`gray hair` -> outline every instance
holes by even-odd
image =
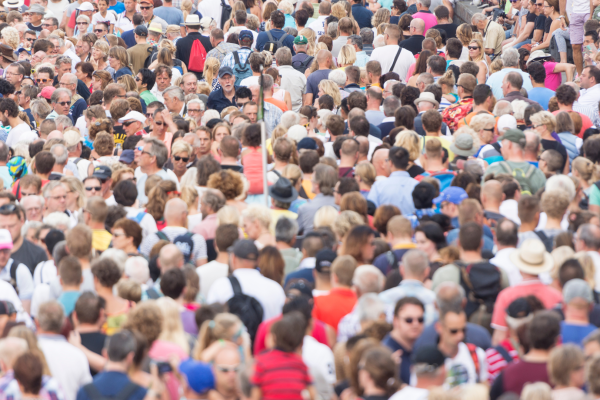
[[[417,79],[417,84],[420,83],[424,83],[426,86],[434,83],[434,78],[432,74],[426,72],[419,74],[419,75]]]
[[[192,104],[199,104],[202,111],[205,111],[205,104],[200,100],[196,98],[197,99],[193,99],[187,102],[188,107]],[[186,135],[187,137],[187,134]]]
[[[503,115],[511,114],[513,111],[511,103],[505,100],[499,100],[495,105],[493,110],[493,114],[498,117],[502,116]]]
[[[379,320],[382,314],[385,314],[386,310],[385,303],[379,298],[377,294],[373,293],[367,293],[359,298],[357,304],[357,308],[356,312],[358,316],[360,322],[364,322],[373,321]]]
[[[290,245],[295,238],[299,230],[298,223],[294,220],[286,217],[282,217],[277,220],[275,227],[275,238],[276,242],[282,242]]]
[[[472,24],[476,25],[476,24],[487,19],[485,15],[481,13],[476,13],[472,16],[471,20]]]
[[[128,258],[127,254],[122,250],[114,248],[109,248],[102,252],[99,258],[102,259],[109,259],[113,260],[120,270],[122,275],[125,271],[126,262]]]
[[[460,285],[454,282],[450,282],[446,281],[441,283],[435,290],[436,298],[436,304],[441,317],[442,316],[449,312],[461,313],[462,309],[462,303],[466,296],[465,291]]]
[[[47,215],[44,219],[45,223],[52,226],[52,227],[60,230],[60,226],[66,227],[67,230],[70,226],[70,217],[63,212],[54,212]]]
[[[204,192],[201,201],[202,203],[208,205],[212,209],[214,213],[218,212],[221,208],[225,206],[225,198],[220,192],[212,190],[208,190]]]
[[[125,274],[132,280],[136,282],[141,285],[147,283],[150,278],[149,268],[148,261],[144,257],[137,256],[133,257],[129,257],[125,263]]]
[[[587,248],[593,250],[597,251],[600,247],[600,229],[596,226],[592,224],[587,223],[580,226],[577,232],[577,238],[583,241]]]
[[[405,273],[414,277],[422,277],[429,265],[429,260],[427,254],[420,250],[414,249],[405,253],[402,258],[402,263]]]
[[[284,46],[283,47],[277,50],[275,54],[275,58],[279,66],[290,65],[292,65],[292,56],[291,51],[288,47]]]
[[[50,35],[46,38],[49,40],[56,40],[58,43],[60,48],[64,46],[64,40],[60,37],[56,35]],[[56,20],[56,18],[48,18],[48,20],[52,19]],[[58,25],[57,23],[56,25]]]
[[[376,267],[372,265],[361,265],[355,269],[352,282],[359,290],[363,296],[368,293],[378,293],[382,291],[385,283],[385,277],[381,271]]]
[[[333,38],[337,36],[338,26],[338,22],[332,22],[327,25],[327,34]]]
[[[566,194],[569,198],[570,203],[575,198],[576,194],[576,187],[572,180],[569,176],[562,174],[551,176],[546,182],[545,187],[545,192],[554,191],[559,191]]]
[[[45,185],[42,192],[45,199],[49,198],[50,196],[51,191],[52,191],[63,184],[59,181],[50,181],[49,183]]]
[[[54,104],[58,102],[60,97],[65,94],[67,94],[70,100],[72,96],[73,95],[71,91],[65,88],[59,88],[54,91],[51,96],[51,103]]]
[[[164,143],[156,138],[152,137],[144,137],[143,140],[146,143],[150,143],[151,145],[150,154],[156,157],[157,168],[162,168],[168,159],[168,151]]]
[[[8,160],[9,152],[9,147],[5,142],[1,142],[0,140],[0,161],[6,161]]]
[[[68,79],[70,84],[76,84],[78,83],[78,79],[76,75],[72,73],[66,73],[62,76],[66,79]]]
[[[67,163],[68,157],[68,151],[65,145],[61,144],[56,144],[52,146],[50,151],[53,155],[55,159],[55,163],[59,165],[63,165],[63,166]]]
[[[280,124],[287,129],[288,129],[293,126],[298,124],[300,120],[300,118],[298,114],[292,111],[287,111],[282,114],[280,121]]]
[[[68,116],[64,115],[59,115],[59,116],[55,118],[54,123],[55,121],[56,128],[57,130],[64,131],[65,127],[66,128],[74,126],[72,121]]]
[[[383,112],[386,117],[393,117],[395,112],[401,105],[400,100],[395,96],[391,95],[384,99],[383,104]]]
[[[40,228],[43,224],[42,222],[36,221],[28,221],[22,226],[21,231],[22,238],[27,236],[27,232],[31,229],[36,230]],[[24,196],[19,204],[23,207],[25,206],[23,204],[25,199],[28,199],[32,197],[40,197],[38,196]]]
[[[431,4],[431,0],[419,0],[416,2],[420,3],[420,4],[428,9],[430,8]]]
[[[517,72],[509,72],[505,77],[504,79],[514,88],[520,90],[523,86],[523,77]],[[513,106],[513,110],[514,112],[514,108]]]
[[[503,64],[504,67],[518,67],[519,57],[519,55],[517,49],[511,47],[503,51],[501,57]]]
[[[63,64],[72,64],[72,60],[70,57],[66,56],[62,55],[64,56],[60,56],[56,59],[55,66],[59,67]]]
[[[345,85],[346,83],[347,78],[346,73],[343,71],[345,70],[337,69],[330,72],[328,79],[332,80],[336,85],[340,86],[340,87]]]
[[[259,79],[259,85],[262,84],[265,91],[270,91],[273,87],[274,82],[272,76],[268,74],[263,74]]]
[[[365,27],[360,30],[360,37],[362,38],[363,44],[372,44],[374,39],[374,33],[372,29]]]
[[[40,305],[38,313],[37,318],[39,326],[43,331],[55,333],[60,333],[64,321],[64,313],[61,304],[56,301],[52,300]]]
[[[186,133],[184,136],[184,138],[189,137],[193,137],[194,139],[192,145],[193,148],[199,148],[201,145],[201,143],[198,137],[195,133]],[[189,106],[189,103],[188,104]]]
[[[45,119],[53,110],[45,99],[36,99],[31,102],[30,105],[31,112],[36,115],[41,119]]]
[[[363,48],[363,40],[361,36],[359,35],[352,35],[347,38],[352,42],[350,43],[352,43],[357,46],[359,50],[362,50]]]
[[[175,86],[171,86],[164,90],[163,94],[163,98],[166,96],[176,98],[183,102],[185,100],[185,96],[184,91],[179,87]]]

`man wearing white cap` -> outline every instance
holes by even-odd
[[[122,124],[125,132],[127,136],[142,136],[147,134],[143,129],[146,119],[144,115],[136,111],[131,111],[117,121]]]
[[[0,229],[0,279],[1,279],[10,283],[17,288],[21,300],[26,311],[29,311],[32,296],[34,288],[33,279],[30,271],[24,264],[14,261],[11,257],[11,251],[13,247],[13,243],[11,235],[9,231],[5,229]]]
[[[88,172],[91,161],[81,158],[82,148],[83,144],[81,135],[75,130],[69,130],[64,133],[63,137],[68,153],[68,161],[76,166],[80,179],[84,179],[88,176]]]
[[[197,14],[191,14],[187,16],[185,23],[185,28],[187,35],[183,33],[181,38],[177,41],[176,46],[177,49],[175,57],[183,62],[188,68],[189,72],[194,72],[199,80],[202,76],[202,71],[196,71],[191,69],[189,63],[192,47],[195,41],[198,39],[208,54],[213,48],[209,38],[204,36],[199,33],[200,27],[200,20]]]

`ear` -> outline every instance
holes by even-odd
[[[435,331],[438,333],[439,336],[441,334],[442,326],[441,328],[441,323],[438,321],[437,320],[434,324]]]

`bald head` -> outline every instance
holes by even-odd
[[[72,84],[77,84],[78,80],[77,76],[75,74],[69,73],[65,73],[62,78],[66,83],[67,81]]]
[[[482,189],[481,198],[484,208],[488,206],[498,206],[502,203],[504,195],[502,188],[502,184],[496,180],[491,180],[486,182]]]
[[[17,337],[8,337],[0,340],[0,365],[5,372],[8,370],[12,369],[14,363],[18,357],[27,352],[28,348],[28,345],[25,339]]]
[[[216,365],[237,365],[241,363],[240,354],[238,348],[230,342],[225,342],[225,344],[218,352],[215,356],[214,361]]]
[[[55,131],[51,131],[48,135],[47,140],[54,139],[63,139],[63,133],[57,130],[53,130]]]
[[[330,61],[332,56],[331,52],[327,51],[329,50],[322,49],[317,53],[317,60],[319,67],[326,67]]]
[[[365,111],[360,108],[356,107],[353,108],[353,109],[349,111],[348,116],[348,120],[350,120],[354,118],[355,117],[364,117],[365,115]]]
[[[385,162],[389,155],[389,149],[383,148],[382,148],[374,152],[372,158],[372,162],[377,170],[377,166]]]
[[[441,315],[443,315],[450,311],[457,313],[460,313],[466,303],[465,293],[463,288],[456,283],[452,282],[444,282],[435,289],[436,297],[436,305]]]
[[[163,274],[168,270],[175,268],[182,268],[184,261],[184,257],[182,253],[179,249],[175,244],[168,244],[161,249],[159,253],[158,263],[162,274]]]
[[[423,20],[418,18],[416,18],[411,21],[410,26],[411,34],[416,35],[422,35],[424,34],[425,24]],[[414,31],[412,31],[413,29],[414,27]]]
[[[167,202],[165,207],[164,214],[165,220],[168,226],[184,226],[184,223],[187,217],[187,206],[185,202],[179,198],[173,198]]]
[[[580,226],[577,232],[576,249],[578,251],[598,251],[600,248],[600,229],[598,226],[588,223]]]
[[[355,139],[359,142],[359,146],[358,150],[359,154],[359,160],[365,159],[367,157],[369,149],[369,141],[367,137],[365,136],[356,136]]]

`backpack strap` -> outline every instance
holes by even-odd
[[[342,176],[342,178],[347,177],[347,176],[349,173],[354,171],[354,169],[352,168],[350,169],[348,169]]]
[[[399,46],[399,48],[396,54],[390,69],[389,72],[392,72],[395,66],[400,54],[402,50],[402,47]]]
[[[239,65],[240,63],[239,55],[237,51],[235,51],[232,53],[234,58],[235,64],[235,65]]]
[[[127,383],[127,385],[112,399],[117,400],[127,400],[138,390],[139,386],[131,381]]]
[[[509,164],[505,161],[500,161],[502,162],[499,162],[500,167],[507,173],[512,175],[512,171],[513,171]]]
[[[232,275],[231,274],[228,278],[232,287],[234,293],[234,297],[235,296],[243,294],[240,283],[236,277]]]
[[[513,358],[505,347],[501,345],[498,345],[493,348],[504,358],[504,360],[508,363],[509,363],[513,361]]]
[[[161,240],[165,240],[171,242],[167,236],[161,231],[157,231],[156,234],[159,238]]]
[[[19,264],[15,263],[14,260],[15,259],[10,258],[8,262],[9,271],[11,279],[15,281],[16,282],[17,281],[16,277],[17,269]],[[15,266],[16,264],[16,268]]]
[[[105,397],[100,393],[98,389],[94,384],[93,382],[84,386],[83,388],[86,393],[90,399],[91,400],[105,400]]]
[[[532,164],[528,164],[528,168],[525,174],[525,178],[529,179],[533,174],[535,171],[535,169]]]
[[[274,39],[270,31],[266,31],[269,41],[273,42],[274,40]]]
[[[79,157],[77,158],[73,161],[74,164],[77,165],[82,159],[83,158]]]
[[[468,348],[473,362],[475,367],[476,382],[479,383],[480,379],[479,378],[480,366],[479,359],[477,355],[477,348],[474,344],[470,343],[466,343],[466,344]]]
[[[281,42],[283,44],[284,39],[288,36],[290,35],[286,32],[284,32],[284,36],[283,34],[279,39],[278,42]]]

